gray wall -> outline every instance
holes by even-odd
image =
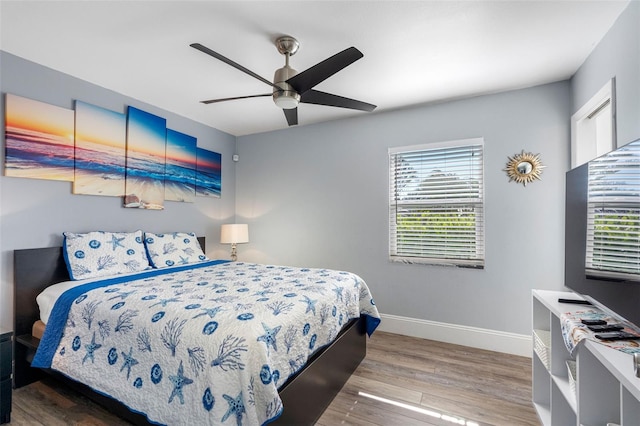
[[[236,177],[237,220],[249,223],[251,244],[240,247],[240,259],[271,263],[325,267],[349,270],[361,275],[371,288],[382,313],[427,320],[526,334],[530,331],[531,288],[562,289],[564,254],[564,175],[569,165],[569,83],[561,82],[528,89],[387,113],[364,115],[358,118],[237,138],[237,149],[240,156]],[[388,147],[481,137],[485,139],[486,224],[486,268],[481,270],[389,263],[388,258]],[[508,180],[503,170],[509,157],[524,150],[540,154],[545,167],[541,180],[524,187]],[[304,122],[304,107],[300,106],[300,119]]]
[[[572,114],[576,112],[599,90],[614,76],[616,80],[617,134],[617,146],[619,147],[640,138],[640,2],[632,1],[573,77],[571,81],[572,93]]]
[[[219,224],[233,220],[235,208],[235,164],[230,160],[235,148],[236,137],[86,82],[27,61],[5,52],[0,52],[0,90],[3,94],[0,107],[0,138],[4,142],[4,93],[10,93],[71,109],[75,99],[120,112],[125,112],[126,105],[134,106],[167,119],[168,127],[198,138],[198,146],[222,153],[222,195],[220,199],[198,197],[195,203],[166,202],[164,211],[149,211],[122,208],[122,198],[79,195],[71,195],[71,182],[62,182],[0,176],[0,326],[12,329],[13,317],[13,249],[47,247],[61,244],[63,231],[83,232],[92,230],[129,231],[139,229],[157,232],[184,230],[208,237],[207,254],[214,257],[228,257],[226,247],[219,246]],[[0,158],[4,164],[4,148]]]

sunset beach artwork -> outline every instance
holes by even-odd
[[[73,186],[73,194],[112,196],[125,196],[126,133],[126,115],[80,101],[75,101],[75,119],[76,123],[75,132],[75,178]]]
[[[196,196],[221,197],[221,154],[198,147],[197,152],[196,192]]]
[[[124,207],[159,210],[164,208],[165,151],[166,147],[166,119],[154,115],[136,108],[129,106],[127,113],[127,135],[125,191]]]
[[[187,135],[171,129],[167,129],[166,138],[166,156],[165,179],[165,201],[194,202],[195,198],[195,186],[197,151],[197,138]]]
[[[5,176],[65,181],[74,181],[74,111],[11,94],[6,94],[5,123]]]

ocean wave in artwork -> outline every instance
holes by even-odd
[[[215,174],[210,174],[199,171],[196,174],[196,194],[202,196],[206,196],[221,197],[221,180],[219,175]]]
[[[189,202],[193,202],[195,197],[195,181],[196,171],[193,169],[172,164],[167,163],[166,167],[165,182],[165,200],[170,201]]]
[[[96,149],[87,148],[92,145],[83,142],[84,147],[80,147],[76,144],[75,157],[75,179],[73,187],[74,194],[96,195],[109,196],[123,196],[125,188],[125,167],[126,161],[124,155],[124,150],[120,148],[112,148],[102,145],[92,144],[98,148]]]
[[[68,140],[64,137],[41,133],[38,137],[36,132],[30,132],[26,134],[22,132],[7,129],[6,134],[5,174],[9,176],[39,178],[43,179],[73,181],[74,168],[74,146],[69,144]]]
[[[127,180],[130,176],[135,177],[146,178],[156,180],[164,180],[165,172],[165,165],[164,160],[152,156],[148,156],[137,154],[133,155],[129,150],[127,160]]]

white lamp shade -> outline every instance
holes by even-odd
[[[221,227],[221,237],[220,242],[224,244],[230,244],[245,243],[249,242],[248,233],[248,224],[223,224]]]

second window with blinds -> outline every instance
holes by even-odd
[[[586,250],[586,276],[601,277],[616,280],[637,280],[640,272],[640,140],[628,144],[588,163],[588,190]]]
[[[403,147],[389,148],[389,203],[390,259],[397,262],[431,264],[484,268],[484,205],[483,152],[484,142],[482,138],[462,140]]]

